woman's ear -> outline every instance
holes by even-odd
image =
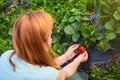
[[[47,41],[48,46],[51,47],[52,43],[52,39],[50,35]]]

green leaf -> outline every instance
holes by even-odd
[[[103,8],[103,12],[109,15],[112,15],[112,13],[110,13],[110,9],[106,8]]]
[[[12,29],[11,27],[8,33],[10,35],[12,35]]]
[[[84,29],[81,31],[81,35],[85,38],[89,38],[90,37],[90,33],[89,30],[85,29]]]
[[[63,18],[62,21],[62,22],[66,22],[67,20],[67,18]]]
[[[102,40],[104,38],[104,34],[103,33],[99,33],[97,37],[97,40]]]
[[[120,33],[120,26],[118,27],[117,28],[116,33]]]
[[[57,43],[53,45],[53,50],[56,52],[59,48],[59,43],[58,45]]]
[[[115,32],[107,32],[105,33],[105,37],[108,41],[109,40],[115,39],[117,35],[116,34]]]
[[[79,39],[80,35],[78,34],[74,34],[72,37],[73,42],[74,41],[77,41]]]
[[[78,11],[74,13],[73,14],[73,15],[80,16],[80,14],[83,12]]]
[[[101,40],[105,37],[103,36],[99,36],[98,35],[97,40]]]
[[[114,23],[113,20],[111,20],[105,23],[105,28],[108,30],[114,30],[113,25],[114,27]]]
[[[93,31],[90,32],[90,36],[94,35],[95,33],[94,29]]]
[[[76,30],[78,30],[80,26],[80,23],[78,22],[76,22],[70,25]]]
[[[67,11],[64,16],[62,20],[62,22],[66,22],[68,19],[70,15],[71,14]]]
[[[120,13],[120,5],[118,8],[118,12]]]
[[[120,13],[117,11],[115,11],[113,15],[113,16],[116,20],[120,20]]]
[[[70,34],[74,34],[75,33],[74,29],[70,26],[68,24],[68,26],[64,28],[65,33]]]
[[[104,51],[108,51],[107,50],[112,48],[110,44],[108,42],[104,41],[100,41],[100,42],[101,43],[97,44],[97,48]]]
[[[85,20],[86,21],[87,20],[88,22],[89,18],[87,16],[83,16],[81,19],[81,20]]]
[[[100,1],[100,2],[102,5],[103,6],[104,6],[109,9],[109,6],[108,5],[105,1],[101,0]]]
[[[72,16],[69,18],[69,22],[71,22],[75,21],[75,17],[73,16]]]
[[[52,43],[56,43],[58,40],[58,38],[54,35],[52,35]]]
[[[83,45],[85,45],[87,49],[91,44],[90,41],[87,40],[83,42]]]
[[[68,43],[64,43],[61,45],[62,51],[64,54],[67,49],[67,47],[70,45]]]
[[[73,13],[74,13],[78,11],[78,9],[74,8],[71,10],[69,10]]]
[[[80,22],[81,16],[75,16],[75,19],[79,22]]]

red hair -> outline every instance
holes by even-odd
[[[47,13],[43,11],[38,10],[38,11],[31,12],[26,14],[23,14],[19,16],[14,24],[13,31],[13,39],[14,51],[10,57],[9,60],[11,64],[14,68],[15,70],[15,64],[11,61],[11,57],[15,54],[17,54],[18,58],[19,58],[27,62],[28,63],[35,65],[44,66],[51,66],[56,68],[59,69],[59,67],[56,63],[53,57],[50,56],[48,52],[50,51],[48,50],[51,50],[49,45],[47,43],[48,38],[52,30],[53,22],[52,17]]]

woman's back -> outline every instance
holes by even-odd
[[[88,57],[87,51],[85,50],[84,49],[84,53],[77,55],[79,56],[72,61],[74,62],[72,62],[64,67],[65,68],[60,69],[60,65],[73,58],[73,57],[77,54],[73,51],[77,49],[79,45],[77,44],[70,46],[66,52],[62,55],[60,57],[56,57],[54,53],[51,48],[52,44],[52,34],[53,22],[52,17],[51,15],[43,11],[40,10],[36,11],[35,11],[23,14],[18,17],[14,24],[13,29],[13,46],[14,52],[13,50],[3,53],[1,57],[0,58],[0,80],[64,80],[70,77],[76,72],[78,67],[80,63],[87,61]]]
[[[22,60],[17,57],[17,55],[12,56],[12,58],[11,58],[13,62],[16,66],[16,70],[14,72],[13,68],[9,62],[9,57],[13,51],[14,50],[9,50],[11,51],[8,51],[2,54],[0,58],[0,80],[57,80],[58,72],[58,70],[52,67],[43,67],[35,66],[25,62],[25,61]]]

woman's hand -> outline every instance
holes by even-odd
[[[78,67],[80,64],[81,63],[87,61],[88,57],[87,51],[84,51],[84,53],[77,53],[79,54],[72,62],[65,66],[62,70],[64,73],[62,73],[66,76],[64,77],[67,78],[71,76],[77,71]]]
[[[75,44],[71,46],[70,46],[64,54],[56,58],[55,59],[55,60],[58,65],[62,65],[63,64],[74,57],[76,53],[73,51],[78,48],[79,44]]]
[[[69,60],[72,59],[75,55],[76,53],[73,51],[78,48],[79,44],[75,44],[71,46],[67,49],[67,51],[62,55],[67,59],[65,60]]]
[[[75,58],[76,61],[82,63],[82,62],[86,62],[88,59],[88,55],[87,51],[83,52],[85,53],[79,54],[77,58]]]

